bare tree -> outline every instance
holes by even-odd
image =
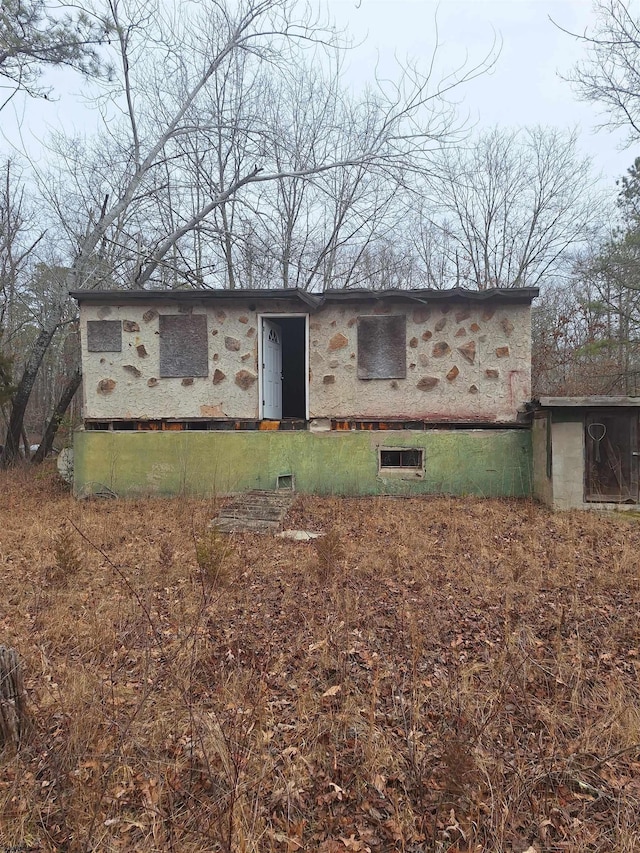
[[[626,0],[599,0],[595,3],[596,25],[583,33],[567,33],[585,45],[587,57],[575,66],[568,78],[582,99],[600,104],[606,116],[605,125],[613,129],[623,128],[629,130],[629,144],[637,140],[640,133],[640,16]]]
[[[575,134],[544,128],[505,130],[496,128],[472,140],[470,147],[445,150],[439,170],[429,176],[430,198],[421,211],[426,235],[417,239],[422,251],[438,252],[447,258],[447,287],[453,284],[476,288],[540,286],[554,277],[572,249],[588,239],[592,228],[598,221],[599,207],[588,160],[577,155]],[[429,258],[427,274],[432,277],[433,263]]]
[[[6,343],[15,332],[18,324],[17,309],[20,287],[25,278],[30,256],[45,234],[34,230],[31,214],[27,209],[26,192],[20,171],[14,162],[7,160],[0,174],[0,326]]]
[[[274,126],[256,93],[265,74],[275,89],[299,74],[311,52],[342,50],[341,37],[309,13],[309,7],[290,0],[213,0],[205,7],[167,7],[148,0],[130,4],[125,0],[105,0],[103,19],[109,32],[115,67],[111,78],[100,80],[101,93],[96,99],[104,118],[103,134],[96,144],[58,138],[58,158],[47,174],[39,173],[40,189],[52,212],[52,231],[67,239],[67,288],[164,285],[178,265],[176,281],[202,286],[223,283],[218,279],[204,280],[203,270],[213,268],[199,238],[209,229],[219,229],[227,285],[234,285],[232,257],[235,224],[229,217],[232,201],[240,200],[248,212],[256,211],[262,187],[304,187],[343,170],[354,170],[356,188],[366,184],[369,175],[418,171],[433,151],[454,138],[456,130],[447,97],[449,90],[484,70],[486,62],[438,81],[433,76],[433,61],[422,74],[417,67],[408,67],[397,84],[385,84],[363,104],[364,114],[376,116],[371,133],[343,134],[340,146],[316,145],[309,156],[285,158],[274,136]],[[18,436],[42,358],[66,314],[56,301],[35,341],[13,402],[9,431]],[[329,236],[335,246],[344,223],[336,220]],[[244,235],[250,234],[251,215],[238,218]],[[316,129],[328,140],[332,130],[319,121]],[[199,163],[195,179],[188,171],[189,160]]]

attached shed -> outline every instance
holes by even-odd
[[[533,452],[533,495],[555,509],[614,509],[634,508],[639,502],[639,468],[640,448],[638,444],[640,407],[640,397],[542,397],[534,404],[532,434]]]
[[[536,289],[468,291],[459,288],[447,291],[416,290],[396,291],[343,290],[312,294],[300,290],[210,291],[79,291],[72,294],[79,302],[82,351],[84,428],[76,436],[75,489],[83,494],[104,485],[120,494],[229,492],[287,484],[307,492],[357,494],[441,492],[509,495],[530,493],[531,445],[525,407],[531,393],[530,308]]]

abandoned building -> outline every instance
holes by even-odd
[[[422,290],[390,291],[338,290],[315,294],[299,290],[209,291],[73,291],[79,304],[83,371],[83,427],[75,434],[75,494],[84,495],[106,488],[119,495],[188,494],[211,495],[255,489],[289,488],[320,494],[395,494],[445,493],[495,496],[530,495],[533,488],[531,419],[525,410],[531,396],[531,303],[538,291],[531,288],[477,291],[458,289],[444,291]]]
[[[584,397],[543,397],[533,405],[532,444],[534,466],[533,493],[536,498],[556,509],[590,509],[633,508],[639,501],[638,470],[639,466],[638,423],[640,411],[640,398],[613,396],[588,396]]]

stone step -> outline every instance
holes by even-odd
[[[293,492],[272,492],[258,490],[235,496],[228,505],[222,508],[217,517],[213,519],[210,526],[222,532],[239,532],[243,531],[260,532],[273,532],[279,530],[295,496]]]
[[[211,526],[217,530],[224,533],[249,532],[273,532],[278,531],[281,525],[280,521],[271,522],[257,519],[222,519],[218,518],[211,521]]]

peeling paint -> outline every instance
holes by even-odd
[[[472,494],[484,496],[528,496],[531,492],[531,438],[528,430],[471,430],[451,431],[436,430],[418,433],[404,431],[360,432],[355,431],[305,432],[256,431],[252,432],[78,432],[75,436],[75,494],[91,493],[97,484],[104,484],[121,496],[188,494],[207,496],[257,488],[273,488],[278,474],[285,470],[294,474],[297,492],[325,494]],[[419,480],[385,479],[378,472],[378,447],[422,447],[425,460],[425,477]],[[224,417],[221,406],[203,406],[203,416]]]

